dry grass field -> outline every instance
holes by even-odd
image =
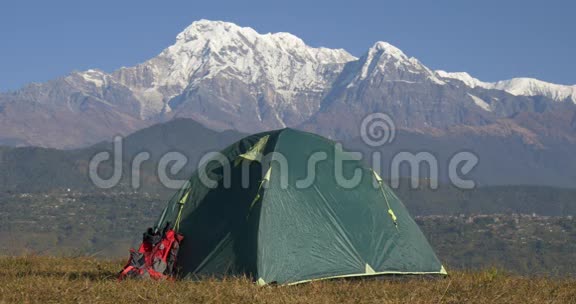
[[[438,279],[410,278],[375,280],[344,280],[322,281],[292,286],[257,287],[246,278],[231,278],[220,280],[162,282],[144,281],[116,281],[116,274],[122,266],[123,261],[106,261],[83,257],[73,258],[26,256],[28,257],[0,257],[0,303],[203,303],[424,303],[576,303],[576,279],[570,278],[522,277],[503,273],[495,269],[473,272],[453,271],[449,277]]]

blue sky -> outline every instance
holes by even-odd
[[[231,21],[243,26],[250,26],[262,33],[284,31],[297,35],[310,45],[346,49],[358,57],[377,40],[388,41],[415,57],[431,68],[452,71],[467,71],[481,80],[492,81],[520,76],[535,77],[546,81],[576,85],[575,61],[576,47],[576,4],[572,1],[441,1],[347,1],[341,4],[336,1],[201,1],[108,1],[31,1],[16,1],[3,1],[0,5],[0,91],[15,89],[29,82],[45,81],[78,70],[97,68],[107,71],[136,64],[154,56],[174,41],[176,35],[194,20],[205,19]]]

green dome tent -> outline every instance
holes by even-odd
[[[340,167],[337,161],[348,155],[336,143],[316,135],[291,129],[283,129],[248,136],[211,157],[172,198],[163,212],[156,226],[158,228],[170,225],[185,236],[178,254],[179,275],[185,278],[197,278],[205,276],[247,275],[253,278],[260,285],[271,284],[293,284],[321,279],[396,274],[447,274],[426,239],[401,202],[372,169],[364,168],[360,161],[343,161]]]

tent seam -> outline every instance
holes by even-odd
[[[271,178],[272,180],[272,175],[276,172],[272,172],[271,168],[272,163],[274,160],[273,157],[270,161],[270,167],[268,170],[271,170],[270,174],[269,179],[266,183],[268,184],[262,188],[261,203],[260,214],[258,220],[258,233],[256,237],[256,273],[257,277],[261,277],[259,266],[260,262],[260,254],[259,256],[260,248],[260,244],[259,240],[260,234],[260,228],[263,218],[262,209],[264,206],[266,195]],[[287,129],[286,128],[278,131],[278,134],[274,143],[274,148],[273,146],[272,152],[276,152],[277,146],[281,136]]]

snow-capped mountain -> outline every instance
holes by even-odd
[[[423,130],[427,128],[447,128],[464,125],[476,127],[490,125],[522,113],[541,113],[559,111],[571,100],[575,101],[574,87],[550,84],[530,79],[517,79],[494,83],[482,82],[465,73],[449,73],[431,70],[418,60],[403,53],[400,49],[386,42],[377,42],[359,59],[342,50],[310,47],[297,37],[287,33],[261,34],[250,28],[219,21],[200,20],[193,23],[176,37],[175,43],[153,58],[133,67],[126,67],[110,73],[93,69],[74,73],[45,83],[29,85],[17,91],[0,94],[0,144],[57,147],[77,147],[109,139],[116,134],[126,134],[147,126],[178,117],[192,118],[213,130],[235,129],[246,133],[289,126],[304,128],[335,137],[356,136],[361,119],[368,114],[379,111],[391,114],[399,128]]]
[[[322,102],[321,109],[302,125],[306,129],[336,138],[348,138],[360,135],[360,126],[364,117],[375,112],[385,112],[392,116],[397,127],[417,132],[443,133],[439,130],[460,126],[468,126],[477,129],[498,123],[502,120],[524,112],[540,113],[558,111],[566,104],[557,102],[545,96],[527,96],[510,94],[504,90],[485,88],[472,80],[464,78],[469,83],[463,86],[461,81],[454,81],[441,72],[432,71],[415,58],[411,58],[395,47],[385,42],[378,42],[359,59],[348,63]],[[524,133],[526,143],[535,144],[532,134]]]
[[[420,81],[424,78],[439,84],[444,84],[444,82],[438,78],[436,74],[418,61],[416,58],[407,56],[398,48],[386,42],[380,41],[374,44],[362,58],[353,64],[360,69],[349,75],[354,77],[343,79],[348,87],[356,85],[367,79],[380,75],[384,76],[383,81],[390,82],[416,82]]]
[[[437,70],[436,73],[440,78],[449,79],[453,79],[461,81],[468,86],[472,88],[479,87],[489,89],[502,90],[514,95],[521,96],[545,96],[557,101],[570,101],[576,104],[576,85],[562,85],[545,82],[534,78],[515,78],[508,80],[504,80],[496,82],[484,82],[477,79],[465,72],[448,72],[441,70]]]
[[[200,20],[192,24],[177,36],[175,44],[167,48],[158,56],[147,62],[132,68],[123,68],[111,74],[118,82],[130,88],[144,105],[141,115],[146,119],[163,112],[170,112],[172,107],[189,107],[188,111],[200,110],[198,104],[203,103],[196,96],[213,93],[205,92],[207,87],[219,91],[223,86],[231,89],[222,101],[222,108],[237,103],[253,108],[250,119],[263,120],[265,115],[270,115],[269,121],[276,126],[298,123],[307,115],[317,110],[320,98],[337,75],[345,63],[356,58],[343,50],[335,50],[324,48],[315,48],[308,46],[299,38],[288,33],[260,34],[251,28],[241,27],[231,23],[216,21]],[[272,113],[268,114],[265,109],[257,104],[263,100],[270,106]],[[250,95],[250,101],[233,100],[239,97],[245,98]],[[174,98],[187,92],[186,97]],[[237,107],[233,106],[229,110],[235,112]],[[206,108],[219,101],[212,101]],[[238,91],[233,87],[244,87]]]

